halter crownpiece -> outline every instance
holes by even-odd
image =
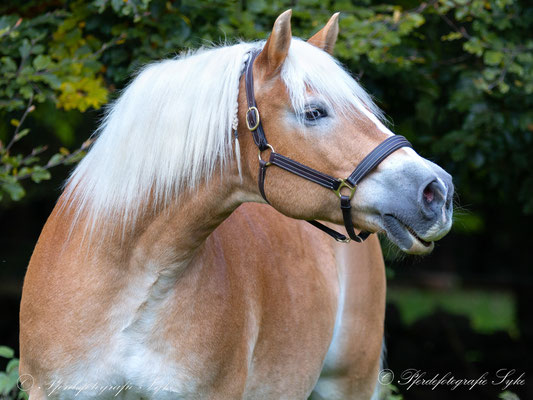
[[[309,167],[276,152],[268,142],[264,131],[255,98],[253,76],[253,64],[261,49],[253,49],[245,63],[245,84],[248,109],[246,113],[246,125],[251,132],[255,143],[259,150],[259,169],[258,184],[260,193],[267,203],[269,203],[265,195],[264,186],[267,167],[274,165],[285,170],[331,190],[339,197],[345,228],[348,234],[349,238],[317,221],[313,220],[306,221],[331,236],[338,241],[347,243],[351,240],[358,242],[364,241],[371,233],[362,230],[359,234],[355,234],[351,213],[351,202],[360,181],[387,157],[395,151],[403,147],[412,147],[409,141],[402,136],[398,135],[391,136],[383,141],[366,156],[353,171],[348,178],[342,179],[333,177]],[[270,148],[270,155],[268,161],[264,161],[261,157],[262,152]],[[345,187],[348,194],[341,193]]]

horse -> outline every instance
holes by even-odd
[[[144,67],[109,109],[89,152],[73,171],[38,240],[25,277],[20,314],[20,371],[22,384],[31,399],[308,399],[367,399],[377,395],[377,378],[381,361],[386,285],[383,258],[377,234],[358,244],[334,232],[342,222],[368,233],[382,232],[405,253],[428,254],[451,227],[453,186],[451,176],[402,142],[354,186],[339,178],[331,191],[302,175],[323,170],[322,176],[344,177],[383,141],[396,137],[385,125],[378,106],[332,55],[338,32],[338,13],[307,42],[291,36],[290,10],[278,16],[266,41],[205,48]],[[272,155],[285,154],[296,160],[300,173],[277,167]],[[335,237],[337,241],[315,227],[319,225]],[[263,137],[256,137],[260,119]],[[256,178],[261,165],[262,171],[259,187]]]

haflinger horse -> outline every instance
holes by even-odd
[[[39,239],[25,277],[20,318],[20,374],[31,399],[308,399],[367,399],[375,395],[382,345],[386,288],[383,257],[376,234],[363,243],[347,243],[343,235],[331,231],[344,222],[355,242],[369,233],[353,234],[353,227],[368,232],[383,232],[406,253],[426,254],[451,229],[453,181],[444,170],[419,155],[385,127],[370,97],[331,56],[338,33],[338,13],[333,16],[325,27],[306,42],[291,36],[290,10],[278,16],[268,40],[201,50],[145,67],[110,108],[91,149],[72,174]],[[355,166],[364,165],[363,178],[336,179],[348,176]],[[324,220],[326,225],[302,220]],[[338,238],[334,240],[315,226]]]

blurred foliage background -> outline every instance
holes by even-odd
[[[37,0],[24,1],[4,0],[0,6],[0,116],[0,294],[6,307],[3,313],[0,342],[16,349],[18,310],[22,278],[37,237],[60,192],[60,186],[72,164],[81,159],[90,143],[89,137],[103,115],[102,106],[115,98],[139,68],[152,60],[171,57],[190,48],[266,38],[277,15],[291,7],[293,34],[306,39],[319,29],[334,12],[341,11],[340,34],[335,54],[373,95],[390,118],[393,130],[407,137],[421,154],[444,166],[455,178],[459,205],[452,234],[441,241],[432,255],[423,259],[405,258],[385,245],[390,285],[386,340],[389,344],[389,367],[394,370],[413,367],[439,372],[453,371],[458,378],[508,367],[530,373],[524,355],[531,354],[533,283],[529,251],[533,213],[533,176],[530,172],[533,153],[533,5],[525,0],[487,0],[375,1],[259,0],[223,1],[103,0],[83,1]],[[427,398],[427,387],[403,392],[405,398]],[[6,373],[0,376],[0,393],[13,389]],[[431,398],[449,398],[450,391],[431,391]],[[499,388],[484,388],[479,398],[494,395]],[[510,388],[533,398],[531,388]]]

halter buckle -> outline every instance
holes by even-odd
[[[275,151],[272,145],[271,145],[267,143],[267,145],[270,149],[272,153],[275,153]],[[261,157],[262,151],[260,150],[258,150],[258,157],[260,161],[263,161]],[[271,165],[270,161],[269,163],[268,161],[266,165],[267,166]]]
[[[257,107],[253,106],[248,108],[246,115],[246,122],[247,126],[250,131],[255,131],[258,127],[260,123],[260,117],[259,112]],[[253,125],[251,125],[250,120],[250,112],[254,112],[254,117],[253,115],[252,120]]]
[[[339,185],[337,189],[333,190],[336,195],[337,195],[340,199],[342,195],[341,192],[342,188],[346,187],[350,192],[349,195],[349,199],[352,199],[357,188],[357,185],[353,186],[352,185],[348,183],[346,179],[339,179],[340,184]]]

